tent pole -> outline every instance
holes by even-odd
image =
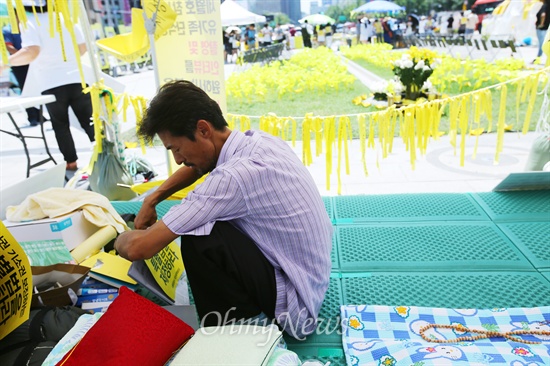
[[[156,50],[155,41],[156,17],[159,9],[160,1],[157,0],[156,10],[152,12],[151,18],[148,18],[144,8],[143,15],[145,28],[149,38],[150,49],[153,67],[155,85],[157,92],[160,87],[160,80],[158,68]],[[171,162],[170,153],[166,149],[166,157],[167,169],[168,175],[172,175],[173,171]]]
[[[84,35],[88,56],[90,60],[90,65],[93,71],[94,79],[94,83],[97,83],[101,78],[98,64],[97,59],[93,56],[97,53],[93,51],[95,46],[92,40],[93,38],[89,21],[87,15],[85,6],[83,0],[79,0],[79,8],[80,6],[79,18]]]

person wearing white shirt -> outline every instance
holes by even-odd
[[[467,38],[471,38],[476,28],[477,24],[479,20],[478,15],[474,14],[473,12],[469,11],[469,13],[467,16],[467,20],[466,24],[465,35]]]
[[[37,13],[35,18],[32,6],[24,6],[27,13],[27,22],[26,27],[21,27],[22,48],[17,52],[9,56],[9,66],[17,66],[30,64],[29,75],[38,75],[38,87],[42,95],[55,95],[56,101],[46,105],[58,145],[66,163],[67,170],[77,171],[77,155],[74,141],[70,130],[69,107],[73,110],[81,126],[91,142],[95,141],[94,134],[94,128],[91,122],[91,117],[93,111],[90,94],[83,94],[80,75],[77,64],[76,51],[83,55],[86,51],[86,46],[82,31],[78,25],[74,25],[74,32],[78,46],[77,50],[73,49],[71,36],[64,23],[62,14],[59,18],[61,23],[58,29],[62,30],[65,60],[61,46],[60,36],[58,32],[54,32],[54,37],[49,36],[50,23],[45,0],[35,0],[35,8]]]
[[[262,46],[264,47],[268,46],[272,44],[272,29],[267,22],[262,29],[261,31],[262,37]]]

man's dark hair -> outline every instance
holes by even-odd
[[[222,130],[228,125],[217,102],[212,99],[201,89],[189,81],[183,80],[178,80],[164,84],[160,89],[156,96],[152,99],[148,108],[139,127],[138,134],[143,137],[146,141],[150,142],[158,132],[168,132],[174,136],[183,136],[195,142],[194,132],[195,133],[198,121],[202,119],[211,123],[215,130]]]

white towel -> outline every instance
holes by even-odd
[[[114,208],[106,197],[96,192],[62,188],[52,188],[30,195],[18,206],[8,206],[6,212],[6,218],[10,221],[18,222],[58,217],[78,210],[82,210],[85,219],[91,223],[99,227],[103,227],[109,225],[113,226],[119,233],[129,230],[128,226]]]

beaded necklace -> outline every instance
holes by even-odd
[[[541,335],[550,336],[550,331],[524,330],[518,330],[506,332],[500,332],[467,328],[460,324],[447,325],[439,324],[429,324],[419,329],[420,336],[425,340],[429,342],[442,343],[452,343],[468,341],[475,341],[481,339],[488,338],[503,337],[513,341],[528,344],[540,344],[543,342],[529,341],[515,336],[522,335]],[[436,328],[453,329],[460,332],[478,333],[480,335],[474,336],[464,336],[453,339],[444,339],[446,340],[428,338],[424,333],[431,328]]]

